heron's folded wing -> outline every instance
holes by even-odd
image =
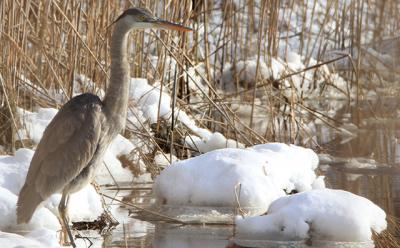
[[[103,115],[101,109],[101,102],[97,96],[86,94],[71,99],[66,105],[64,105],[51,122],[46,129],[40,142],[32,159],[25,184],[32,186],[34,185],[37,193],[41,195],[42,199],[46,199],[52,194],[60,191],[84,169],[91,160],[98,146],[101,133],[101,127]]]

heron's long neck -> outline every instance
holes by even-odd
[[[111,56],[111,73],[110,80],[104,100],[104,106],[103,108],[106,115],[110,122],[115,123],[114,128],[119,129],[114,131],[120,132],[119,131],[125,127],[125,123],[128,103],[129,93],[130,75],[129,66],[127,58],[127,39],[130,28],[123,23],[117,22],[112,35],[110,52]]]

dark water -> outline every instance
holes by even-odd
[[[317,137],[321,152],[329,155],[329,161],[322,155],[320,170],[326,177],[327,186],[333,188],[344,189],[366,197],[382,207],[390,215],[400,217],[400,109],[400,98],[392,97],[361,101],[357,104],[342,104],[334,118],[338,121],[338,125],[348,130],[347,134],[325,128],[321,125],[317,127]],[[174,224],[168,224],[150,216],[143,217],[143,212],[131,207],[123,206],[115,201],[112,206],[118,207],[120,225],[102,238],[97,235],[93,247],[160,247],[164,248],[230,247],[235,247],[230,240],[234,232],[232,225],[197,225],[185,226]],[[114,196],[121,200],[131,202],[141,207],[149,207],[153,201],[151,194],[151,185],[136,184],[132,189],[118,190],[105,189],[106,194]],[[363,244],[346,245],[330,243],[324,243],[312,247],[374,247]],[[303,244],[276,243],[264,244],[264,247],[307,247]],[[129,214],[129,218],[125,217]]]

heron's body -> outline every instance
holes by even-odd
[[[134,28],[164,28],[185,31],[191,30],[182,26],[159,19],[151,15],[147,10],[138,8],[127,9],[116,21],[111,42],[110,52],[111,56],[111,72],[109,85],[103,102],[95,95],[87,93],[74,97],[62,107],[46,129],[32,159],[25,183],[20,192],[17,204],[17,223],[28,223],[37,207],[54,193],[62,192],[62,196],[59,209],[63,224],[67,228],[69,237],[74,247],[72,235],[68,227],[67,208],[69,194],[78,191],[92,180],[98,167],[102,164],[104,154],[110,143],[125,126],[129,92],[129,65],[127,59],[127,35]]]
[[[17,211],[18,223],[29,222],[37,206],[53,194],[58,192],[73,193],[78,191],[88,183],[93,177],[97,168],[102,163],[102,159],[111,137],[110,131],[104,124],[107,119],[103,112],[103,103],[97,96],[90,94],[83,94],[73,98],[62,107],[46,129],[32,159],[25,184],[20,192]],[[64,118],[66,116],[71,118]]]

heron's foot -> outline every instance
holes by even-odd
[[[61,246],[73,246],[71,247],[76,248],[77,247],[75,243],[73,242],[65,241],[67,242],[63,242],[62,241]]]
[[[65,235],[64,234],[61,243],[60,241],[61,246],[70,246],[77,247],[73,245],[75,245],[75,244],[70,242],[68,238],[64,238],[67,236]]]
[[[67,246],[71,245],[68,235],[67,231],[64,227],[64,226],[63,224],[62,228],[60,240],[60,244],[63,246]]]
[[[67,216],[65,215],[65,211],[61,211],[59,220],[62,228],[60,238],[60,244],[63,246],[71,246],[75,248],[76,246],[73,235],[72,236],[72,231],[69,225],[69,220]]]
[[[62,227],[62,229],[60,233],[60,237],[59,242],[61,245],[62,246],[71,246],[75,248],[76,246],[75,242],[74,241],[74,237],[73,239],[72,233],[69,227],[65,227],[65,225],[61,218],[59,218],[60,223]]]
[[[75,245],[73,234],[72,236],[72,231],[69,225],[67,224],[69,223],[68,220],[65,219],[64,221],[63,230],[63,243],[69,245],[70,245],[74,248],[76,248],[76,243]]]

